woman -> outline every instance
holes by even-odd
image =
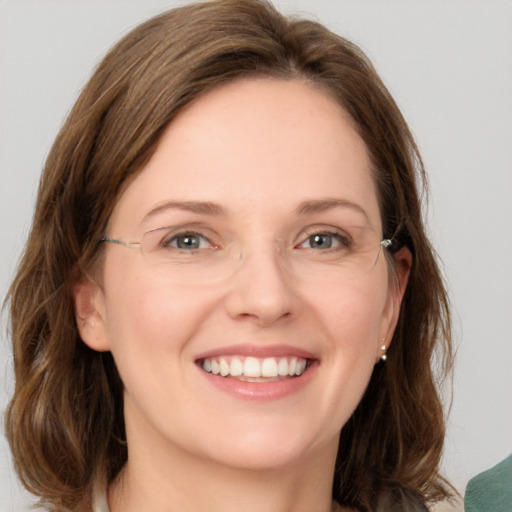
[[[423,228],[416,182],[424,178],[421,160],[405,121],[369,62],[356,47],[311,21],[285,19],[268,4],[252,0],[227,0],[187,6],[164,14],[137,27],[111,50],[86,86],[52,148],[41,181],[34,222],[20,267],[9,294],[17,386],[7,414],[7,431],[21,480],[53,510],[274,510],[420,510],[448,494],[438,469],[444,434],[444,417],[430,358],[439,348],[444,375],[451,365],[448,306],[441,277]]]

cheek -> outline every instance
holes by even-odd
[[[307,323],[314,326],[323,347],[320,376],[322,393],[314,397],[314,402],[309,407],[317,407],[324,412],[324,421],[327,426],[319,435],[322,439],[336,437],[343,426],[348,420],[360,401],[366,389],[374,368],[376,355],[379,344],[379,333],[387,299],[387,279],[377,274],[367,279],[344,283],[338,287],[325,287],[321,290],[311,288],[308,295],[309,299],[305,309],[308,311]]]
[[[315,308],[314,313],[320,321],[323,336],[327,341],[328,358],[332,366],[333,373],[337,378],[332,384],[347,391],[351,388],[353,395],[361,395],[372,373],[376,359],[378,347],[382,344],[380,339],[382,327],[385,323],[388,292],[387,279],[377,274],[367,279],[356,282],[348,282],[337,288],[331,288],[317,294],[316,300],[310,301],[310,308]]]
[[[348,282],[336,287],[329,287],[322,290],[311,291],[308,307],[320,319],[327,336],[331,341],[333,349],[342,349],[348,355],[357,355],[371,347],[373,349],[378,341],[380,329],[385,317],[388,293],[387,280],[379,275],[363,280]]]
[[[107,331],[110,347],[122,376],[126,372],[145,368],[150,374],[166,355],[172,355],[167,364],[179,365],[188,342],[194,335],[201,323],[211,310],[211,302],[208,298],[208,294],[200,294],[197,289],[181,285],[177,286],[166,281],[157,275],[149,275],[133,266],[119,264],[110,266],[105,272],[108,278],[105,283],[105,308]]]

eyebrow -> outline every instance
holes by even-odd
[[[206,201],[175,201],[171,200],[160,204],[151,209],[144,217],[145,220],[163,211],[170,209],[176,209],[204,215],[219,216],[226,215],[226,211],[222,206],[217,203]],[[349,208],[363,215],[369,221],[368,213],[358,204],[346,199],[338,199],[326,198],[328,199],[310,200],[302,201],[295,210],[295,213],[302,215],[312,214],[335,208]]]
[[[225,209],[217,203],[210,202],[190,201],[167,201],[154,207],[144,216],[144,220],[168,209],[177,209],[194,213],[215,216],[225,215]]]
[[[321,212],[334,208],[340,207],[343,208],[349,208],[362,214],[367,220],[369,223],[369,218],[367,212],[358,204],[346,199],[338,199],[326,198],[328,199],[312,200],[302,201],[296,209],[296,213],[303,215]]]

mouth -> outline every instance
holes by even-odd
[[[312,360],[305,358],[292,356],[270,357],[262,357],[230,355],[203,358],[196,361],[199,367],[205,372],[217,376],[234,379],[245,382],[274,382],[284,380],[294,379],[304,374],[312,364]]]

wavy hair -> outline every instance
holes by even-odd
[[[87,83],[54,142],[42,173],[33,223],[19,267],[8,295],[16,380],[15,391],[6,414],[6,431],[20,480],[52,510],[90,511],[93,488],[99,478],[112,482],[128,459],[123,416],[122,384],[111,354],[94,352],[81,341],[76,327],[72,287],[98,264],[102,246],[98,245],[120,193],[152,156],[166,127],[185,105],[223,83],[249,77],[303,80],[322,90],[341,105],[351,117],[371,156],[385,237],[394,237],[397,249],[406,245],[414,256],[411,274],[386,364],[377,364],[363,399],[341,433],[332,495],[340,504],[368,512],[384,506],[409,510],[446,497],[449,487],[438,472],[445,431],[445,420],[439,389],[452,364],[448,300],[434,252],[427,237],[422,219],[421,198],[427,179],[414,139],[399,109],[366,56],[355,45],[314,21],[284,17],[268,2],[256,0],[219,0],[185,6],[164,13],[135,28],[110,50]]]

